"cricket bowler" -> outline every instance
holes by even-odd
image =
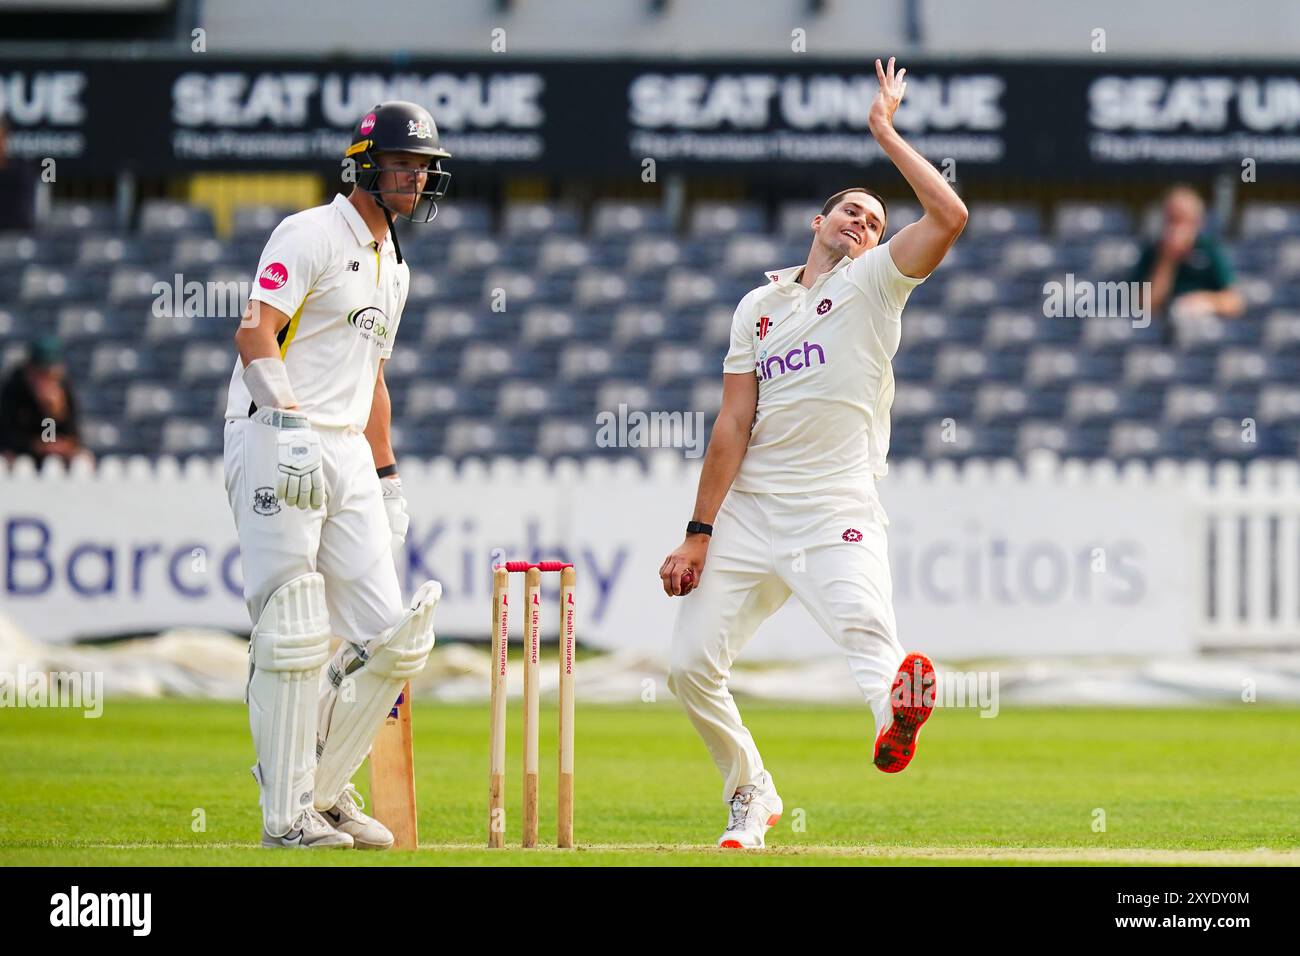
[[[731,664],[758,627],[793,594],[842,650],[875,721],[874,765],[886,773],[904,770],[915,754],[917,737],[933,706],[934,665],[922,654],[905,655],[897,637],[887,550],[886,519],[874,482],[885,475],[894,384],[891,360],[900,342],[901,312],[912,290],[937,267],[968,221],[966,207],[941,174],[895,130],[892,119],[905,93],[905,73],[890,57],[887,68],[875,61],[880,88],[870,108],[869,126],[874,138],[913,190],[925,212],[885,244],[886,203],[871,189],[856,187],[838,192],[811,221],[812,241],[806,264],[768,273],[768,283],[747,293],[735,311],[724,369],[723,400],[702,466],[695,506],[684,542],[665,559],[659,572],[665,594],[683,597],[673,632],[669,685],[703,739],[722,776],[729,817],[719,847],[764,848],[766,832],[782,815],[782,801],[727,687]]]
[[[363,811],[351,781],[405,682],[420,673],[434,643],[433,615],[442,591],[438,581],[424,582],[405,609],[393,556],[403,545],[409,520],[390,440],[391,406],[382,368],[392,349],[409,288],[409,266],[403,262],[392,217],[428,223],[450,180],[440,163],[448,157],[429,111],[413,103],[395,101],[378,104],[357,123],[343,163],[356,183],[350,194],[288,217],[274,230],[262,254],[248,309],[235,338],[238,352],[225,413],[225,484],[240,543],[246,605],[253,625],[247,694],[263,820],[262,846],[389,848],[394,835]],[[343,641],[330,660],[330,635]]]

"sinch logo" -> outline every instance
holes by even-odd
[[[151,893],[103,893],[83,892],[74,884],[68,893],[56,893],[51,898],[50,925],[56,927],[129,927],[135,936],[148,936],[151,931]]]

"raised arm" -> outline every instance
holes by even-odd
[[[890,57],[886,68],[876,59],[876,69],[881,88],[870,108],[869,128],[882,149],[907,181],[923,208],[923,217],[902,229],[889,241],[888,246],[894,263],[903,275],[922,279],[935,269],[965,226],[968,216],[966,206],[940,173],[898,133],[893,124],[893,118],[905,91],[905,68],[895,73],[895,59]]]

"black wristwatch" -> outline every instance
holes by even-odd
[[[703,534],[712,536],[713,532],[713,525],[693,520],[688,522],[686,534]]]

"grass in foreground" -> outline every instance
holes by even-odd
[[[416,853],[272,852],[257,848],[260,824],[246,711],[241,703],[180,700],[107,702],[103,718],[89,721],[73,710],[0,710],[0,763],[6,774],[0,797],[0,865],[571,865],[1114,864],[1300,864],[1300,711],[1256,706],[1200,710],[1007,709],[991,720],[972,710],[938,710],[923,733],[918,760],[901,775],[881,775],[870,765],[869,716],[864,709],[741,704],[787,808],[763,855],[722,853],[712,848],[726,819],[719,779],[700,741],[672,699],[632,707],[580,706],[577,721],[577,839],[576,851],[519,851],[519,773],[511,773],[507,802],[509,851],[486,849],[487,708],[417,703],[414,717],[422,850]],[[542,708],[542,843],[554,842],[555,707]],[[520,767],[518,710],[511,712],[511,768]],[[1101,811],[1106,831],[1094,831]]]

